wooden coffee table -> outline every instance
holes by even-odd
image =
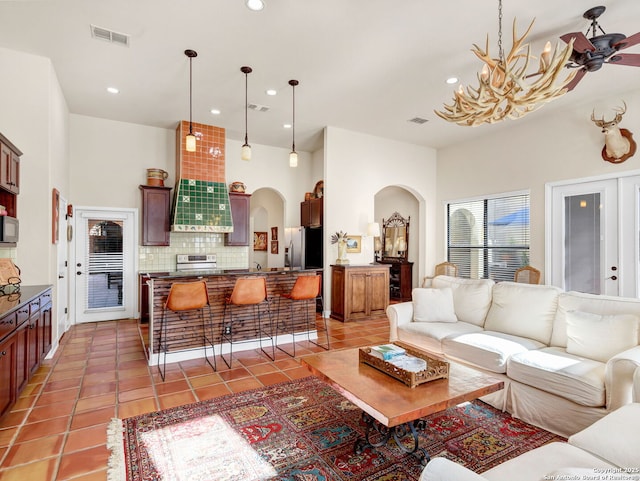
[[[358,454],[367,447],[373,448],[384,445],[393,436],[398,446],[406,452],[417,456],[424,465],[431,459],[425,449],[419,447],[417,429],[426,427],[421,418],[502,389],[504,385],[503,381],[479,371],[450,361],[449,378],[430,381],[412,388],[400,381],[371,366],[359,362],[359,348],[344,350],[330,351],[303,357],[301,361],[313,374],[328,383],[363,411],[363,418],[367,427],[365,437],[357,440],[354,447]],[[414,438],[408,449],[400,440],[410,435]]]

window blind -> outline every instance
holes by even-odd
[[[497,281],[514,280],[515,269],[529,264],[530,231],[529,208],[529,194],[520,194],[501,197],[494,197],[468,201],[452,202],[447,205],[447,259],[458,266],[458,276],[468,278],[489,278]]]

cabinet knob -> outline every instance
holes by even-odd
[[[2,351],[1,354],[3,356],[5,356],[7,354],[6,351]]]

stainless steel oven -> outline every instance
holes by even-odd
[[[209,270],[216,269],[217,265],[216,254],[203,254],[199,255],[181,254],[176,255],[176,271],[190,271]]]

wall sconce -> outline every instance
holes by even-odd
[[[295,149],[295,87],[300,83],[296,80],[291,80],[287,83],[292,86],[292,106],[293,104],[292,113],[292,150],[289,156],[289,167],[297,167],[298,163],[298,155]]]
[[[374,251],[374,262],[379,262],[380,258],[380,253],[382,246],[380,236],[380,224],[376,222],[368,223],[367,234],[368,236],[373,237],[374,241],[373,243]]]
[[[184,53],[189,59],[189,72],[190,70],[189,79],[189,111],[190,109],[189,118],[189,133],[185,139],[186,143],[185,147],[188,152],[196,152],[196,138],[193,133],[192,126],[192,59],[197,56],[197,52],[189,49],[184,51]]]

